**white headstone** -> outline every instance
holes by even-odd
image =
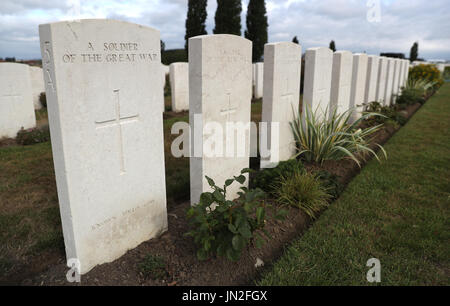
[[[403,84],[404,75],[405,63],[403,59],[399,59],[399,68],[398,85],[398,94],[400,95],[402,90]]]
[[[386,80],[385,93],[383,102],[384,104],[382,105],[389,105],[391,104],[392,96],[392,90],[394,81],[395,63],[395,59],[391,58],[388,59],[387,71]]]
[[[268,128],[267,139],[270,156],[261,159],[261,167],[271,167],[281,161],[289,160],[296,153],[295,142],[291,129],[290,124],[299,113],[299,100],[301,69],[301,63],[302,49],[300,45],[290,42],[283,42],[281,43],[273,43],[265,45],[264,54],[264,94],[262,108],[262,122],[268,122]],[[277,129],[272,129],[271,123],[278,124],[278,133],[276,133]]]
[[[367,72],[366,85],[364,103],[370,103],[376,101],[376,96],[378,77],[379,66],[380,60],[379,62],[379,57],[374,55],[369,55],[368,58]]]
[[[347,51],[338,51],[333,54],[332,82],[331,80],[330,106],[330,116],[334,113],[335,109],[337,114],[341,114],[345,112],[349,109],[350,101],[350,96],[352,76],[353,56],[351,52]]]
[[[32,89],[33,101],[35,110],[36,109],[41,109],[42,105],[40,101],[40,97],[41,93],[45,92],[45,86],[44,82],[43,69],[39,67],[31,66],[30,67],[30,72]]]
[[[393,78],[392,97],[392,103],[395,103],[396,98],[399,93],[399,85],[400,67],[400,59],[394,59],[394,73]]]
[[[172,107],[172,111],[177,112],[185,111],[189,109],[189,63],[172,63],[170,66],[170,75],[171,91]]]
[[[4,137],[11,138],[15,138],[18,132],[21,128],[28,129],[36,126],[36,122],[33,104],[29,66],[24,64],[12,63],[0,63],[0,139]]]
[[[388,62],[388,58],[384,57],[380,57],[379,60],[379,65],[377,81],[376,100],[378,102],[382,104],[384,104],[385,95],[386,83],[387,74]]]
[[[255,99],[259,99],[263,97],[263,93],[264,69],[264,63],[260,62],[262,63],[256,63],[255,66],[255,78],[254,93],[254,97]]]
[[[236,136],[237,140],[235,146],[228,145],[234,133],[226,133],[226,123],[248,125],[250,121],[251,106],[252,58],[252,42],[239,36],[222,34],[220,35],[209,35],[194,37],[189,40],[189,79],[190,83],[189,92],[189,117],[191,129],[191,140],[190,144],[191,152],[190,164],[191,204],[194,205],[198,203],[201,193],[212,190],[205,179],[205,175],[213,179],[218,186],[223,186],[226,180],[240,174],[241,170],[249,167],[250,135],[250,129],[245,130],[241,135]],[[226,190],[229,199],[235,199],[241,185],[235,183]],[[217,133],[223,130],[223,134]],[[244,152],[238,152],[241,148]],[[216,135],[215,139],[211,134]]]
[[[409,60],[406,60],[406,65],[405,63],[406,67],[405,72],[404,71],[405,75],[404,80],[405,86],[407,85],[408,81],[409,74],[410,64]]]
[[[160,35],[158,30],[122,21],[89,19],[75,22],[62,22],[40,25],[39,29],[45,79],[54,163],[67,259],[75,258],[80,261],[82,274],[87,272],[96,265],[115,260],[129,250],[167,230],[163,127],[161,108],[163,93],[160,70]]]
[[[327,116],[327,109],[329,109],[330,100],[331,82],[333,59],[333,51],[325,47],[321,47],[317,48],[311,48],[306,51],[305,58],[304,88],[303,93],[303,113],[305,113],[306,104],[314,113],[317,109],[318,116]]]
[[[351,120],[355,121],[362,116],[364,99],[365,97],[366,82],[367,76],[368,58],[367,54],[354,54],[353,57],[352,82],[350,100],[350,109],[353,109],[352,113]]]

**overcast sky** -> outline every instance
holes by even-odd
[[[269,22],[269,42],[290,41],[297,35],[303,49],[329,45],[330,40],[335,40],[337,49],[376,54],[383,52],[401,52],[409,56],[409,51],[414,41],[419,41],[419,56],[428,59],[443,59],[450,60],[450,0],[266,0]],[[0,7],[0,57],[15,57],[19,59],[31,59],[40,58],[38,28],[38,24],[73,19],[80,12],[82,18],[110,18],[129,21],[159,29],[167,49],[184,48],[185,21],[187,9],[187,0],[69,0],[2,0]],[[215,0],[208,0],[207,32],[211,33],[214,26],[214,15],[217,4]],[[245,30],[245,18],[248,0],[243,0],[242,29]],[[377,3],[380,3],[380,16],[376,14]],[[77,2],[82,3],[77,11]]]

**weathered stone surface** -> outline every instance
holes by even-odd
[[[350,109],[353,109],[351,119],[352,121],[356,121],[358,119],[362,116],[364,99],[365,98],[366,80],[367,76],[368,58],[367,54],[354,54],[353,57],[352,82],[350,100]]]
[[[350,101],[351,85],[352,78],[353,56],[351,52],[347,51],[338,51],[333,54],[332,82],[331,80],[330,106],[330,116],[334,113],[335,109],[338,114],[342,114],[348,110],[350,105]]]
[[[318,116],[326,116],[329,108],[330,101],[331,81],[333,61],[333,53],[329,48],[322,47],[318,48],[311,48],[306,51],[305,58],[305,66],[303,100],[303,114],[307,105],[313,111],[317,111]]]
[[[263,97],[264,76],[264,63],[255,63],[255,70],[254,75],[255,73],[254,90],[254,97],[255,99],[259,99]]]
[[[21,128],[28,129],[36,126],[36,122],[33,104],[31,83],[29,66],[24,64],[14,63],[0,63],[0,139],[4,137],[11,138],[15,138],[18,132]]]
[[[218,186],[223,186],[225,181],[249,166],[250,140],[250,123],[252,76],[252,42],[239,36],[222,34],[220,35],[209,35],[194,37],[189,40],[189,79],[190,83],[189,92],[189,107],[191,134],[190,148],[191,152],[190,166],[191,204],[194,205],[198,203],[201,193],[212,190],[204,176],[212,178]],[[240,185],[236,183],[227,188],[227,198],[232,199],[236,198]],[[240,133],[234,137],[227,129],[232,129],[232,123],[249,128],[240,129]]]
[[[62,22],[40,25],[39,29],[48,104],[48,109],[54,162],[67,259],[76,258],[81,263],[80,272],[85,273],[96,265],[115,260],[129,250],[167,230],[167,222],[162,111],[163,88],[161,83],[160,42],[159,30],[121,21],[88,19],[77,22]]]
[[[377,83],[376,100],[377,102],[384,103],[386,85],[387,71],[388,62],[388,58],[384,57],[380,57],[379,60],[379,64],[378,75],[377,79],[378,79]]]
[[[386,80],[385,90],[383,102],[383,105],[390,105],[392,100],[392,92],[394,80],[395,64],[395,59],[388,59],[387,69]]]
[[[291,129],[290,124],[299,113],[299,100],[301,69],[301,63],[302,49],[299,44],[288,42],[266,44],[264,52],[264,93],[262,109],[262,122],[268,122],[268,129],[267,138],[270,155],[261,159],[261,167],[271,167],[276,165],[280,161],[284,161],[289,159],[296,153],[295,142]],[[279,127],[272,129],[272,123]],[[263,134],[260,131],[260,138]]]
[[[30,67],[30,72],[32,91],[34,108],[38,110],[42,108],[42,105],[40,101],[40,97],[41,93],[45,92],[45,87],[43,73],[43,69],[39,67],[31,66]]]
[[[171,89],[172,109],[174,112],[178,112],[185,111],[189,109],[189,63],[172,63],[170,66],[170,77]]]
[[[367,72],[366,85],[364,103],[368,104],[368,103],[376,101],[377,81],[378,81],[379,61],[380,63],[379,57],[374,55],[369,55],[368,58]]]

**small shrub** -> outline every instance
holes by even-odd
[[[425,103],[425,99],[423,95],[423,90],[412,88],[410,88],[406,87],[397,98],[396,101],[397,104],[410,105],[412,105],[418,103],[423,104]]]
[[[325,170],[320,170],[316,172],[315,173],[315,174],[322,184],[326,189],[333,199],[337,199],[340,195],[343,192],[344,188],[343,184],[339,181],[338,176],[329,172]]]
[[[277,185],[278,179],[282,176],[289,177],[295,173],[303,170],[304,168],[302,162],[296,159],[291,159],[291,160],[280,162],[277,167],[269,169],[264,169],[258,172],[257,173],[253,180],[253,187],[262,189],[267,192],[273,193],[279,186]]]
[[[447,81],[448,80],[450,80],[450,66],[446,66],[443,73],[443,79]]]
[[[395,125],[400,124],[398,125],[403,125],[406,123],[407,119],[401,111],[404,108],[403,104],[397,104],[390,106],[384,106],[378,102],[372,102],[367,105],[366,112],[370,113],[375,112],[380,114],[384,116],[376,116],[368,117],[365,121],[369,126],[373,126],[383,124],[392,123]]]
[[[45,92],[42,92],[39,97],[39,100],[43,108],[44,106],[46,109],[47,105],[46,94]]]
[[[441,76],[441,73],[438,68],[434,65],[427,65],[421,64],[414,67],[410,68],[409,76],[408,78],[413,81],[422,80],[429,81],[427,82],[433,83],[433,89],[435,90],[442,86],[444,82]]]
[[[167,274],[166,269],[166,265],[164,259],[160,256],[156,256],[149,254],[144,259],[139,265],[139,270],[141,271],[145,278],[157,279],[161,279],[165,277]]]
[[[298,172],[288,178],[284,177],[280,178],[280,187],[276,192],[278,200],[282,203],[299,208],[312,218],[315,218],[317,213],[321,211],[324,208],[328,206],[331,196],[327,191],[327,190],[322,184],[319,178],[315,174],[304,172]]]
[[[315,162],[321,164],[327,160],[340,160],[344,158],[352,158],[360,167],[360,160],[354,155],[358,153],[363,153],[360,158],[365,154],[369,153],[379,160],[378,155],[368,146],[371,140],[371,135],[380,129],[382,124],[364,129],[358,127],[361,122],[371,117],[377,116],[384,117],[383,115],[376,113],[366,113],[351,124],[349,122],[353,110],[351,109],[341,114],[337,114],[335,110],[328,120],[325,115],[327,111],[320,117],[308,107],[306,108],[303,120],[299,113],[291,124],[291,128],[294,135],[298,152],[297,155],[309,162]],[[387,157],[383,147],[377,144],[385,157]]]
[[[17,133],[16,142],[21,145],[30,145],[49,141],[50,139],[50,134],[48,125],[43,127],[39,128],[26,129],[28,130],[23,129],[23,128]]]
[[[185,235],[193,237],[194,241],[198,245],[197,255],[198,259],[203,260],[208,258],[212,255],[224,256],[232,261],[237,261],[240,257],[242,252],[247,245],[253,242],[257,247],[261,247],[264,241],[259,232],[260,230],[269,238],[268,234],[264,229],[267,217],[267,210],[273,207],[264,202],[265,193],[260,189],[250,190],[242,186],[237,200],[233,201],[226,200],[227,188],[235,182],[242,184],[247,180],[243,174],[250,171],[250,169],[244,169],[239,176],[227,180],[222,188],[218,187],[210,177],[205,177],[214,192],[202,192],[199,203],[188,210],[187,217],[192,229]],[[272,216],[282,219],[286,212],[281,210]]]

